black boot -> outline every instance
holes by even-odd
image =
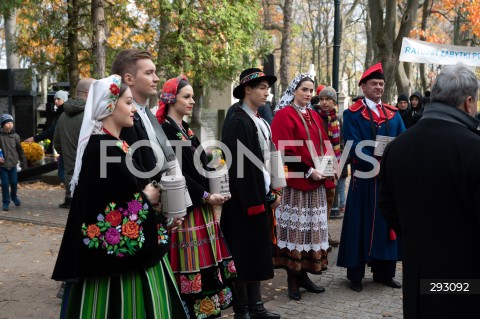
[[[247,285],[243,283],[242,284],[238,283],[234,283],[234,285],[233,302],[232,302],[234,313],[234,318],[237,319],[250,319],[250,318],[247,306],[247,299],[248,301],[247,292]]]
[[[300,287],[305,288],[308,292],[317,293],[321,293],[325,292],[325,288],[317,285],[311,281],[306,271],[302,270],[302,274],[297,277],[298,287]]]
[[[265,308],[261,298],[261,286],[260,282],[247,282],[248,302],[248,309],[251,319],[279,319],[280,315],[271,312],[266,309]]]
[[[69,209],[72,201],[72,198],[68,196],[66,196],[64,202],[64,203],[59,204],[59,208],[64,208]]]
[[[288,296],[293,300],[297,301],[301,300],[301,295],[300,293],[297,278],[299,277],[291,270],[287,270],[287,276],[288,292]]]

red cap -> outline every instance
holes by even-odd
[[[325,87],[325,85],[319,85],[316,89],[316,95],[320,95],[319,94]]]
[[[385,79],[384,77],[382,65],[380,62],[376,64],[367,69],[363,74],[358,84],[359,86],[367,81],[371,79]]]

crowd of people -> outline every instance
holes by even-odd
[[[421,295],[421,279],[480,279],[479,228],[480,196],[478,163],[480,159],[480,125],[477,118],[478,83],[474,73],[463,65],[445,67],[427,94],[399,95],[396,108],[381,100],[386,82],[380,62],[365,71],[358,84],[363,93],[342,114],[338,114],[336,90],[328,85],[315,88],[313,78],[301,73],[292,82],[275,107],[273,119],[263,116],[270,89],[277,79],[257,68],[248,68],[241,73],[232,95],[240,101],[228,109],[221,140],[231,153],[228,164],[230,196],[211,192],[208,178],[198,169],[211,170],[205,151],[201,151],[198,165],[195,153],[202,148],[197,135],[184,119],[192,114],[195,105],[193,89],[187,77],[180,75],[165,81],[159,94],[156,68],[149,51],[131,49],[120,52],[113,63],[110,76],[102,79],[83,78],[79,81],[74,99],[61,90],[55,100],[60,112],[54,123],[54,146],[61,155],[65,173],[66,196],[62,207],[71,208],[52,278],[64,283],[60,318],[135,318],[219,318],[225,308],[233,307],[235,318],[281,318],[273,310],[266,309],[262,300],[261,281],[273,278],[275,268],[286,269],[289,299],[302,299],[301,287],[310,293],[324,293],[325,289],[312,281],[308,275],[328,272],[328,253],[338,245],[337,266],[345,267],[350,289],[360,293],[363,288],[366,266],[371,267],[374,281],[395,289],[403,287],[395,278],[397,260],[403,260],[404,318],[442,318],[474,315],[476,304],[473,296]],[[6,113],[0,117],[0,169],[3,209],[8,210],[10,201],[20,206],[16,191],[16,164],[25,162],[19,136],[13,132],[13,118]],[[172,161],[178,161],[192,202],[184,217],[169,217],[163,214],[161,193],[157,185]],[[274,187],[269,162],[272,149],[283,154],[286,176],[286,187]],[[336,195],[343,223],[340,239],[332,238],[327,228],[330,217]],[[158,93],[159,106],[155,115],[151,111],[147,102]],[[328,174],[323,163],[330,158],[336,174]],[[436,257],[450,253],[452,262],[438,263]],[[466,246],[461,248],[448,238],[461,238]],[[245,147],[258,161],[252,160],[242,152]],[[139,141],[151,147],[129,148]],[[168,141],[190,142],[187,148]],[[221,207],[220,220],[216,218],[214,207]],[[41,140],[48,132],[26,140]],[[134,167],[141,175],[132,172],[129,161]],[[345,185],[350,174],[347,197]]]

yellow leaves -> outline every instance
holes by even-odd
[[[130,38],[132,31],[132,29],[128,27],[121,27],[115,26],[117,27],[113,27],[107,39],[107,44],[112,48],[117,49],[121,48],[124,44],[126,40]]]

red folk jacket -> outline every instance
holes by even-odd
[[[271,127],[273,141],[279,150],[287,156],[300,156],[300,163],[289,161],[285,163],[288,167],[288,175],[294,172],[305,174],[314,164],[306,143],[308,136],[301,118],[292,106],[288,106],[276,112]],[[307,120],[307,126],[316,152],[318,156],[322,155],[320,146],[323,142],[323,152],[326,152],[326,146],[324,141],[328,141],[328,136],[324,130],[321,117],[314,111],[307,108],[311,119],[310,124]],[[314,181],[309,178],[291,178],[287,176],[287,186],[296,189],[304,191],[309,191],[318,188],[325,183],[325,188],[335,188],[334,182],[329,180],[321,181]],[[285,147],[285,142],[281,145],[280,141],[300,141],[301,145],[297,146],[287,145]],[[321,139],[319,135],[320,130]]]

